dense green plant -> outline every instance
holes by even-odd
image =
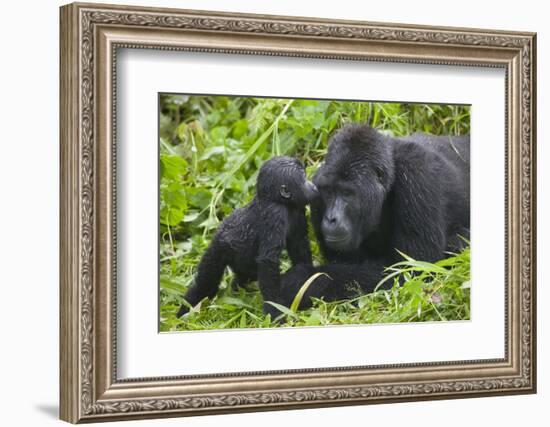
[[[289,325],[308,325],[465,319],[469,318],[469,250],[435,264],[428,264],[409,259],[394,268],[400,269],[405,277],[404,284],[350,301],[330,303],[318,300],[311,309],[303,311],[280,308],[282,313],[278,322],[261,313],[261,296],[257,288],[233,290],[229,285],[232,273],[228,270],[222,282],[220,294],[211,301],[205,301],[181,319],[176,319],[175,314],[187,287],[191,284],[196,267],[220,221],[238,207],[244,206],[254,196],[257,173],[262,163],[273,155],[288,155],[301,158],[310,177],[324,158],[329,136],[344,124],[352,122],[368,123],[382,131],[395,136],[402,136],[416,132],[436,134],[463,134],[469,132],[469,106],[382,103],[206,96],[160,95],[160,321],[161,331],[242,327],[269,327]],[[321,262],[318,248],[311,233],[312,250],[316,262]],[[291,266],[286,256],[282,264],[283,271]],[[426,269],[411,276],[411,271],[422,267]]]

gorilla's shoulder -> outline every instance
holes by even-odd
[[[420,144],[435,145],[443,144],[447,144],[450,142],[462,144],[469,143],[470,135],[434,135],[422,133],[413,133],[413,134],[403,137],[398,138],[399,140],[412,142]]]
[[[470,152],[470,135],[432,135],[420,133],[415,133],[408,136],[396,139],[406,148],[401,151],[415,151],[418,153],[424,153],[425,159],[435,158],[449,164],[449,168],[457,167],[462,170],[466,170],[469,166]]]
[[[399,138],[394,141],[393,156],[394,163],[396,170],[401,169],[406,169],[412,172],[419,173],[431,169],[431,167],[440,162],[442,159],[441,153],[430,144],[425,141],[421,142],[420,141],[407,138]]]

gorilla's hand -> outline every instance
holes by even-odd
[[[311,275],[315,273],[316,268],[309,264],[300,263],[293,266],[287,272],[282,275],[281,280],[282,287],[289,286],[296,284],[300,287]]]
[[[280,298],[278,302],[289,307],[295,296],[306,281],[316,273],[325,273],[315,278],[306,291],[301,301],[299,309],[311,307],[311,297],[322,298],[327,302],[354,298],[361,294],[371,293],[382,276],[383,264],[378,260],[366,260],[360,264],[333,263],[315,267],[303,264],[298,264],[286,272],[281,278]]]
[[[296,295],[304,284],[309,279],[315,274],[323,271],[323,267],[316,267],[306,264],[297,264],[287,271],[281,278],[281,282],[280,303],[286,306],[290,306]],[[329,287],[332,286],[332,280],[326,273],[315,278],[306,291],[303,296],[299,308],[303,309],[311,306],[311,302],[310,297],[315,297],[319,298],[324,295]]]

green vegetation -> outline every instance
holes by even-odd
[[[402,136],[416,132],[459,135],[469,132],[469,107],[464,106],[249,98],[209,96],[162,95],[160,102],[160,331],[299,326],[339,324],[453,320],[469,319],[470,295],[470,249],[434,264],[413,260],[405,256],[404,261],[388,269],[395,286],[389,290],[383,290],[348,301],[327,303],[317,299],[311,309],[301,311],[281,307],[282,312],[278,322],[262,314],[262,297],[254,283],[249,289],[231,289],[232,273],[227,269],[218,294],[212,301],[205,300],[179,320],[175,316],[187,288],[192,282],[195,270],[219,223],[236,208],[244,206],[254,196],[257,173],[262,163],[274,155],[288,155],[300,158],[306,166],[308,177],[314,173],[325,156],[329,136],[344,124],[352,122],[367,123],[394,136]],[[322,262],[314,236],[310,233],[314,262]],[[282,262],[282,272],[291,267],[286,255]],[[396,279],[400,274],[406,280],[399,286]]]

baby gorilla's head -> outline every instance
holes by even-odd
[[[297,206],[304,206],[312,201],[319,195],[316,186],[311,182],[306,179],[305,170],[301,162],[296,159],[284,156],[271,158],[263,164],[260,170],[257,181],[257,195],[260,200],[268,200],[272,202],[292,205]]]

